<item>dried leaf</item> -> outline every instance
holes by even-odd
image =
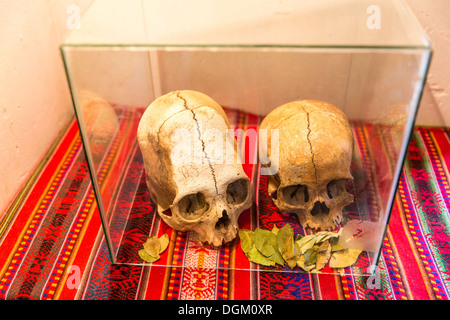
[[[159,254],[158,257],[154,257],[148,254],[145,249],[141,249],[138,253],[140,258],[145,261],[148,262],[153,262],[158,260],[159,258]]]
[[[154,236],[152,236],[147,239],[147,240],[143,245],[143,247],[147,254],[155,258],[159,258],[159,254],[160,252],[161,246],[160,242],[158,238]]]
[[[271,231],[273,233],[276,235],[278,234],[279,229],[274,225]]]
[[[170,241],[169,237],[167,233],[166,233],[159,238],[160,244],[160,250],[159,252],[160,254],[166,250],[168,246]]]
[[[294,233],[292,227],[288,224],[287,224],[280,229],[279,229],[276,240],[278,249],[280,253],[283,258],[288,264],[288,266],[292,269],[295,267],[297,258],[294,253]]]
[[[331,246],[328,240],[322,243],[318,249],[317,253],[316,270],[320,270],[325,267],[325,266],[328,262],[331,256]]]
[[[298,234],[294,241],[294,234],[291,225],[287,224],[280,229],[275,226],[271,230],[257,229],[254,231],[243,229],[239,230],[239,235],[241,239],[241,246],[247,257],[251,261],[258,264],[269,266],[273,266],[276,264],[284,265],[286,262],[291,269],[297,266],[308,272],[319,272],[329,263],[330,267],[335,269],[340,273],[346,267],[354,264],[362,250],[346,249],[339,243],[339,233],[324,231],[304,236]]]
[[[334,239],[330,239],[331,248],[332,252],[338,251],[346,249],[346,248],[342,246],[338,240],[340,238],[336,238]]]
[[[300,254],[300,247],[296,241],[294,241],[294,246],[293,250],[294,252],[294,256],[299,256]]]
[[[316,243],[319,243],[328,240],[332,238],[336,238],[340,235],[339,234],[334,232],[328,231],[320,231],[315,234],[316,236]]]
[[[330,267],[335,268],[344,268],[353,265],[358,259],[359,255],[362,251],[363,250],[351,249],[345,249],[343,250],[337,251],[332,254],[330,260]]]
[[[270,260],[263,255],[262,255],[260,251],[257,250],[255,246],[253,246],[246,254],[247,258],[251,261],[255,263],[267,266],[274,266],[275,264],[275,262],[271,260]]]
[[[313,264],[307,264],[304,255],[301,255],[297,261],[297,266],[303,269],[303,270],[308,272],[309,271],[315,268],[315,263]]]
[[[254,236],[254,232],[250,230],[246,229],[239,229],[239,236],[241,243],[241,247],[244,252],[244,253],[248,253],[252,248],[254,245],[253,246]]]
[[[166,232],[165,234],[158,238],[154,236],[149,237],[143,245],[143,249],[138,252],[139,256],[146,262],[152,262],[156,261],[160,259],[160,253],[164,252],[168,246],[169,242],[169,238]]]
[[[305,265],[309,266],[311,265],[315,265],[317,261],[317,258],[318,254],[317,249],[313,247],[309,249],[304,253]]]
[[[256,228],[254,232],[254,239],[255,245],[258,241],[259,242],[266,244],[276,244],[276,240],[277,236],[272,232],[268,230]]]
[[[298,257],[293,257],[293,258],[288,260],[287,263],[290,269],[294,269],[297,264]]]
[[[248,259],[252,262],[263,265],[270,266],[274,266],[275,262],[270,260],[266,257],[256,248],[254,240],[255,240],[255,233],[261,233],[260,229],[253,231],[246,229],[239,229],[239,235],[241,242],[241,247]],[[257,237],[257,241],[260,241]],[[261,235],[258,236],[261,237]]]
[[[316,238],[314,234],[313,234],[302,237],[300,240],[296,241],[300,248],[300,253],[303,254],[309,249],[313,247],[314,246],[316,242]]]
[[[257,250],[263,255],[270,260],[280,265],[284,265],[284,261],[277,247],[277,236],[272,232],[268,230],[260,229],[256,228],[254,234],[254,244]]]

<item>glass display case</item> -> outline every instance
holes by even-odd
[[[174,1],[125,1],[98,0],[91,4],[79,24],[60,45],[104,231],[104,236],[113,264],[142,264],[162,267],[190,267],[191,256],[196,256],[196,268],[371,274],[379,257],[407,146],[412,131],[432,52],[430,44],[405,2],[393,0],[298,1],[230,1],[190,0],[188,4]],[[185,89],[206,94],[223,108],[240,158],[240,165],[250,181],[252,203],[239,215],[236,239],[218,246],[202,243],[195,231],[174,230],[159,215],[155,194],[150,195],[147,180],[164,179],[168,173],[147,173],[137,137],[140,120],[149,105],[158,98],[171,92],[186,92]],[[294,124],[293,134],[268,135],[261,123],[271,111],[291,101],[322,101],[337,107],[339,115],[344,115],[350,124],[347,133],[351,143],[347,146],[351,178],[324,181],[328,200],[337,198],[336,190],[344,190],[351,199],[338,214],[340,219],[331,227],[313,228],[303,223],[300,214],[281,209],[275,200],[301,192],[301,202],[314,202],[310,215],[329,215],[330,209],[297,182],[295,189],[269,190],[274,182],[281,183],[276,171],[268,170],[267,151],[263,144],[276,136],[278,139],[272,145],[287,144],[276,149],[285,153],[297,147],[295,126],[298,125],[299,135],[309,144],[314,170],[319,170],[319,158],[343,146],[337,136],[327,135],[321,152],[312,139],[331,130],[341,118],[314,119],[310,110],[302,124]],[[299,117],[300,109],[293,109],[292,117]],[[335,164],[329,164],[331,172],[338,172]],[[156,242],[159,250],[151,246]]]

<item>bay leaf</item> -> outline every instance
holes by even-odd
[[[293,247],[294,252],[294,256],[300,256],[300,247],[296,241],[294,241],[294,249]]]
[[[159,256],[161,245],[159,239],[155,236],[150,236],[143,245],[143,247],[147,254],[155,258],[159,258]]]
[[[256,228],[254,231],[246,229],[240,229],[239,234],[242,249],[249,260],[260,265],[271,266],[287,264],[292,269],[297,266],[308,272],[319,272],[329,263],[330,267],[334,268],[339,271],[355,263],[359,256],[362,250],[351,249],[347,249],[342,246],[339,241],[339,233],[324,231],[318,232],[314,234],[303,236],[299,234],[295,237],[291,226],[287,224],[281,228],[274,227],[270,230]],[[155,258],[147,253],[149,252],[142,252],[142,257],[150,261]],[[167,245],[161,236],[162,251]],[[146,245],[147,249],[152,248],[150,239]]]
[[[154,257],[148,254],[145,249],[141,249],[138,253],[140,258],[145,261],[148,262],[153,262],[158,260],[159,259],[159,255],[156,257]]]
[[[293,258],[288,260],[287,263],[289,267],[289,268],[293,270],[297,264],[298,257],[293,257]]]
[[[276,243],[277,235],[269,230],[264,229],[256,228],[254,232],[254,239],[255,245],[257,242],[262,243],[276,245]]]
[[[159,253],[160,253],[164,252],[167,248],[169,244],[170,239],[167,233],[166,233],[160,237],[159,240],[160,244],[160,248]]]
[[[314,267],[317,261],[318,253],[317,248],[314,248],[314,247],[305,251],[304,255],[303,253],[304,260],[304,264],[308,266],[313,265]]]
[[[313,234],[302,237],[300,240],[296,241],[298,245],[300,248],[300,253],[303,254],[309,249],[313,247],[315,245],[316,241],[316,236]]]
[[[344,268],[353,265],[357,261],[359,256],[362,251],[363,250],[353,249],[345,249],[343,250],[337,251],[332,254],[330,260],[330,267],[335,268]]]
[[[246,254],[247,258],[251,261],[255,263],[267,266],[274,266],[275,264],[275,262],[267,258],[263,255],[261,253],[254,245]]]
[[[305,256],[303,255],[301,255],[297,261],[297,266],[301,268],[305,271],[307,272],[315,268],[315,263],[313,264],[306,264]]]
[[[248,253],[252,248],[254,246],[253,241],[254,243],[254,231],[247,229],[239,229],[239,236],[241,244],[241,247],[244,252],[244,253]]]
[[[322,243],[318,249],[317,253],[316,270],[320,270],[325,267],[329,260],[331,256],[331,246],[328,240],[323,242]]]
[[[257,250],[263,255],[270,260],[280,265],[284,265],[284,260],[279,251],[277,247],[277,236],[272,232],[268,230],[256,228],[254,232],[254,244]]]
[[[339,234],[331,231],[320,231],[315,234],[316,236],[316,243],[319,243],[328,240],[332,238],[336,238],[340,235]]]
[[[274,225],[271,231],[273,233],[276,235],[277,235],[279,230],[276,226],[277,225]]]
[[[332,239],[330,240],[331,248],[332,252],[338,251],[346,249],[346,248],[342,246],[338,240],[334,241],[334,239]]]
[[[278,249],[280,253],[283,258],[288,264],[288,266],[292,269],[296,266],[296,258],[294,254],[294,233],[292,227],[288,224],[287,224],[280,229],[279,229],[276,240]]]

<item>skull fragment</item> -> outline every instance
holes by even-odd
[[[270,135],[271,129],[278,129],[279,138],[278,165],[277,172],[268,176],[268,192],[276,206],[284,213],[295,213],[298,217],[301,225],[316,230],[333,230],[339,226],[343,218],[342,211],[344,207],[353,202],[353,196],[346,191],[346,183],[353,180],[350,170],[353,150],[353,136],[349,122],[344,113],[333,105],[321,101],[303,100],[285,104],[271,111],[262,121],[260,129],[266,129],[269,137],[267,146],[267,150],[261,150],[270,157]],[[265,144],[260,147],[265,148]]]
[[[197,239],[203,243],[218,246],[235,239],[238,229],[238,218],[243,211],[252,205],[251,183],[243,169],[237,150],[233,132],[230,128],[226,114],[219,104],[205,94],[195,91],[183,90],[171,92],[158,98],[147,108],[142,117],[138,129],[138,141],[143,157],[147,184],[152,201],[157,205],[157,212],[166,223],[176,230],[185,231],[191,230],[197,233]],[[229,150],[233,150],[234,162],[227,156]]]

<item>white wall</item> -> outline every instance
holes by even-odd
[[[434,50],[432,61],[419,112],[418,118],[415,124],[422,125],[433,125],[450,126],[450,66],[449,62],[450,50],[450,20],[447,13],[450,9],[450,1],[446,0],[433,0],[429,1],[417,0],[407,0],[408,4],[411,8],[427,34],[433,46]]]
[[[0,59],[0,139],[1,143],[0,154],[0,220],[4,212],[30,176],[45,154],[57,135],[73,115],[70,97],[62,62],[59,55],[59,44],[67,30],[65,22],[67,2],[76,3],[75,1],[15,0],[1,0],[0,5],[0,38],[1,42]],[[87,6],[83,1],[80,5]]]
[[[70,97],[62,63],[59,53],[59,45],[67,31],[68,5],[78,5],[82,14],[93,0],[1,0],[0,5],[0,38],[1,42],[0,59],[0,139],[1,143],[0,154],[0,218],[11,202],[35,169],[60,131],[73,115]],[[450,0],[407,0],[432,41],[435,51],[428,81],[426,86],[417,124],[450,125],[450,69],[447,64],[447,58],[450,54],[450,23],[446,16],[450,6]]]

